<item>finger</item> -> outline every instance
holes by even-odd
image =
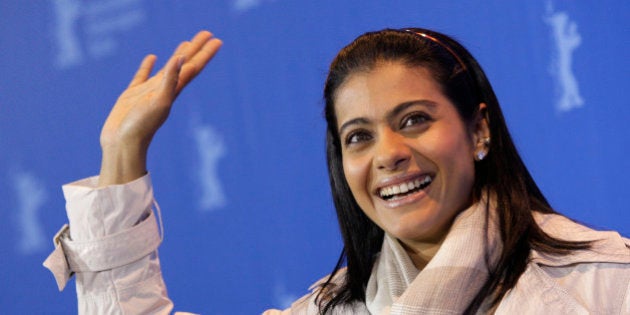
[[[185,63],[181,71],[178,85],[177,92],[178,93],[195,77],[204,69],[207,64],[216,54],[222,45],[222,41],[218,39],[212,39],[206,43],[198,53]]]
[[[176,95],[180,93],[183,89],[195,76],[196,69],[195,68],[192,64],[188,63],[184,63],[179,73],[178,83],[175,91]]]
[[[140,84],[144,82],[148,79],[150,75],[154,65],[157,58],[155,55],[150,54],[150,55],[145,56],[140,65],[129,85],[130,88],[136,85]]]
[[[190,46],[190,42],[186,41],[182,42],[181,42],[175,50],[172,55],[174,56],[176,55],[180,55],[184,54],[188,46],[189,44]]]
[[[204,30],[197,33],[189,43],[184,52],[186,56],[186,60],[190,60],[212,37],[212,34],[209,32]]]
[[[193,57],[199,50],[203,48],[204,44],[213,36],[210,32],[204,30],[199,32],[195,35],[191,41],[185,41],[181,43],[175,50],[172,56],[180,55],[180,54],[185,56],[187,61],[188,60]],[[164,67],[158,73],[160,76],[164,71]]]
[[[167,106],[170,106],[176,95],[176,91],[178,84],[180,73],[185,59],[185,55],[176,55],[169,59],[169,60],[164,67],[164,75],[162,79],[162,95],[167,101]]]
[[[202,47],[192,58],[188,59],[188,63],[192,64],[195,69],[195,75],[199,73],[207,64],[214,56],[218,51],[222,45],[222,40],[214,38],[206,42]]]
[[[172,58],[179,55],[184,56],[187,49],[190,44],[190,42],[186,41],[180,43],[171,56],[171,58]],[[156,76],[162,75],[164,73],[166,65],[164,65],[156,74]]]

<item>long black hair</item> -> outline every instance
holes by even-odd
[[[344,245],[341,255],[329,278],[322,285],[316,298],[321,314],[327,313],[339,305],[357,302],[365,302],[365,290],[376,257],[382,246],[384,231],[367,217],[356,202],[346,181],[342,164],[342,154],[335,110],[336,92],[351,74],[370,71],[379,62],[399,62],[410,67],[423,67],[429,70],[434,79],[441,87],[443,92],[456,107],[458,113],[464,122],[471,123],[478,114],[480,102],[486,104],[484,115],[488,122],[490,133],[489,153],[486,158],[475,163],[475,175],[472,200],[480,201],[484,192],[492,194],[496,202],[502,247],[498,262],[489,271],[490,277],[470,305],[466,313],[474,313],[487,298],[491,298],[490,305],[494,305],[514,286],[526,267],[531,249],[554,254],[566,254],[573,250],[588,248],[588,242],[569,242],[554,238],[543,232],[534,220],[532,210],[544,213],[555,213],[536,184],[519,155],[508,130],[496,96],[483,70],[467,49],[449,36],[428,29],[411,28],[398,30],[388,29],[363,34],[341,50],[331,64],[324,88],[325,116],[327,122],[326,147],[330,184]],[[341,281],[333,280],[335,276],[342,276]],[[345,273],[337,274],[346,265]]]

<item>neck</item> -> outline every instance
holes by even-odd
[[[402,247],[404,248],[414,265],[418,270],[422,270],[436,254],[443,242],[445,238],[447,233],[443,233],[445,234],[441,236],[435,241],[417,242],[411,242],[400,240],[399,241]]]

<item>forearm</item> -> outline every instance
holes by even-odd
[[[168,297],[165,285],[162,278],[157,252],[154,252],[140,260],[121,267],[99,272],[82,272],[76,274],[76,285],[79,314],[170,314],[174,306]]]
[[[101,130],[100,143],[103,150],[100,176],[64,186],[67,203],[67,211],[71,228],[64,230],[55,238],[56,248],[44,264],[54,274],[60,289],[64,287],[73,272],[77,274],[77,290],[81,312],[90,314],[115,313],[135,314],[140,313],[168,313],[172,307],[162,280],[156,248],[161,240],[151,209],[153,197],[146,169],[147,150],[154,135],[167,118],[174,100],[184,87],[200,73],[223,43],[206,31],[202,31],[189,41],[182,42],[160,71],[151,76],[156,59],[156,55],[146,55],[130,83],[116,101]]]
[[[157,250],[161,239],[156,218],[151,209],[154,203],[149,174],[124,185],[115,185],[97,189],[98,178],[90,178],[64,186],[70,230],[61,235],[60,248],[63,252],[57,253],[57,257],[65,257],[68,263],[64,265],[76,274],[77,294],[80,314],[139,313],[168,314],[172,308],[172,304],[167,295],[161,273]],[[66,284],[63,280],[60,287]],[[56,272],[56,278],[61,273]]]

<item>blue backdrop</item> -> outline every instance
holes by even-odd
[[[328,65],[338,50],[364,31],[391,27],[422,26],[449,33],[462,41],[481,62],[494,86],[520,150],[536,180],[557,210],[600,229],[614,229],[630,235],[627,181],[630,176],[629,89],[630,1],[363,1],[217,0],[213,1],[137,0],[48,0],[18,1],[0,0],[0,158],[0,308],[3,313],[73,313],[77,309],[73,287],[59,294],[52,276],[40,264],[52,248],[51,237],[66,220],[60,185],[98,172],[100,160],[98,137],[104,119],[145,53],[156,53],[163,62],[175,46],[204,27],[211,30],[226,43],[208,69],[181,95],[168,122],[158,134],[150,151],[149,166],[165,222],[165,240],[160,250],[165,280],[177,309],[210,314],[253,314],[269,307],[281,307],[305,293],[309,284],[331,271],[341,248],[327,182],[321,92]]]

